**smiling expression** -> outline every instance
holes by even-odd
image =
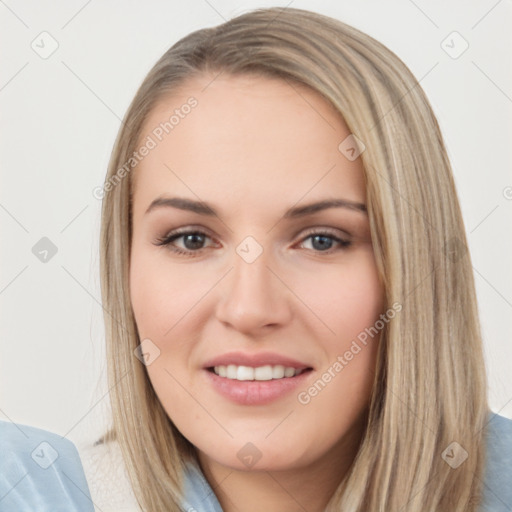
[[[271,78],[222,75],[215,80],[208,76],[195,77],[158,104],[146,121],[141,141],[193,95],[198,103],[145,157],[134,170],[133,223],[130,270],[130,295],[140,339],[150,339],[161,354],[146,367],[151,384],[169,417],[205,460],[231,468],[248,469],[241,455],[250,442],[258,452],[257,469],[289,469],[337,457],[368,405],[373,382],[378,336],[360,350],[306,405],[298,400],[298,394],[312,386],[349,348],[360,332],[374,324],[384,309],[383,293],[374,258],[366,206],[364,172],[360,158],[350,161],[337,147],[351,133],[340,116],[322,97],[307,88]]]

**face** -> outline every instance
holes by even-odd
[[[271,78],[220,76],[216,80],[206,76],[193,79],[158,105],[147,120],[141,140],[155,142],[134,170],[133,223],[130,275],[131,301],[140,337],[149,356],[146,368],[151,384],[171,420],[205,461],[235,469],[292,469],[339,456],[359,428],[370,397],[379,335],[363,336],[383,312],[383,294],[373,254],[367,213],[363,170],[360,158],[349,160],[337,147],[351,134],[344,122],[326,101],[309,89]],[[172,130],[165,123],[175,113]]]

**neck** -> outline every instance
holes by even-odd
[[[333,494],[348,472],[358,451],[362,435],[363,422],[358,422],[331,450],[312,463],[301,467],[278,471],[266,470],[239,471],[222,465],[209,458],[202,452],[198,453],[199,461],[205,476],[216,495],[224,512],[262,512],[296,512],[300,510],[311,512],[323,512]]]

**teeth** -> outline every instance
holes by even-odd
[[[285,370],[284,366],[280,365],[275,365],[277,366],[272,367],[272,378],[275,379],[283,378],[285,375]]]
[[[236,379],[239,380],[254,380],[254,369],[250,367],[240,366],[238,366],[237,369]]]
[[[246,366],[226,365],[214,366],[214,373],[222,377],[234,380],[245,381],[250,380],[265,381],[275,379],[280,379],[285,377],[289,378],[300,374],[302,370],[291,367],[285,367],[281,365],[267,365],[255,368]]]
[[[284,377],[290,377],[294,376],[295,372],[295,369],[293,368],[288,368],[288,367],[284,369]]]

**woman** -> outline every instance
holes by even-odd
[[[176,43],[150,71],[131,104],[117,138],[104,187],[101,242],[101,269],[113,427],[102,441],[117,441],[135,497],[142,510],[239,510],[378,511],[382,510],[453,511],[501,510],[512,505],[507,481],[512,467],[512,422],[489,412],[481,339],[470,259],[450,167],[439,128],[424,92],[400,59],[372,38],[334,19],[298,9],[263,9],[239,16],[219,26],[194,32]]]

